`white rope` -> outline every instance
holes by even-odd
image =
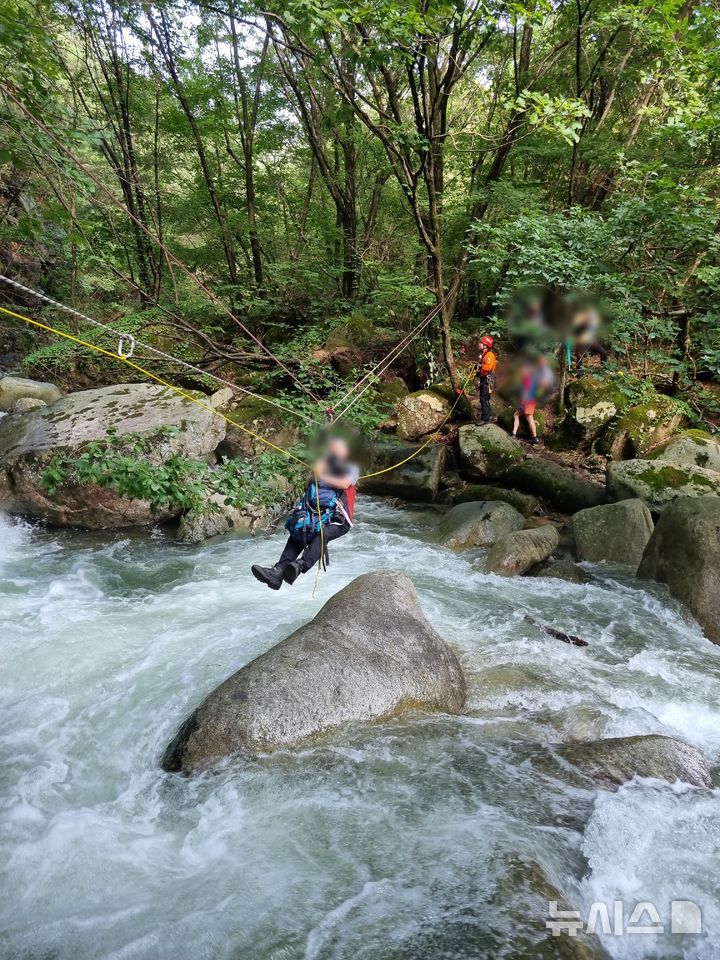
[[[254,392],[185,361],[177,358],[142,341],[129,334],[122,334],[118,343],[117,352],[121,359],[132,357],[135,349],[140,348],[166,361],[184,368],[204,377],[209,378],[231,389],[236,390],[269,404],[285,412],[290,413],[318,427],[317,421],[305,414]],[[45,302],[93,326],[108,332],[115,338],[119,332],[109,325],[94,319],[40,292],[6,276],[0,274],[0,280],[21,291]]]

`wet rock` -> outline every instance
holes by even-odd
[[[398,401],[394,411],[397,421],[397,436],[403,440],[415,440],[439,429],[448,417],[451,408],[449,402],[443,397],[428,390],[409,394]]]
[[[653,452],[649,459],[662,461],[682,468],[691,467],[698,467],[711,470],[720,473],[720,443],[709,434],[699,430],[692,430],[674,438]]]
[[[458,436],[461,470],[468,478],[493,480],[503,477],[512,466],[522,461],[524,454],[523,445],[495,424],[482,424],[461,426]]]
[[[638,570],[638,577],[667,584],[670,594],[688,607],[709,639],[720,644],[720,496],[707,496],[696,499],[678,499],[664,510],[648,543]]]
[[[161,765],[168,771],[196,771],[230,755],[245,755],[296,746],[349,723],[368,723],[418,709],[456,713],[464,706],[465,680],[456,656],[427,622],[411,581],[402,573],[388,571],[362,575],[330,599],[312,621],[231,676],[206,698],[183,725],[167,749]]]
[[[45,401],[36,398],[26,397],[21,397],[13,404],[11,412],[14,413],[23,413],[33,409],[44,407],[48,405]]]
[[[639,460],[613,462],[607,465],[607,488],[611,498],[617,501],[633,498],[639,498],[645,501],[653,511],[660,512],[670,503],[678,498],[701,497],[711,494],[720,495],[720,474],[700,467],[682,467],[660,460],[638,459]]]
[[[232,532],[254,535],[260,531],[269,527],[281,511],[290,507],[292,499],[292,491],[289,483],[285,477],[276,477],[273,482],[277,490],[277,501],[274,505],[252,504],[239,508],[226,503],[226,496],[216,493],[208,494],[202,507],[188,511],[181,517],[175,538],[182,542],[192,544]]]
[[[151,465],[161,465],[171,454],[198,460],[214,459],[214,450],[225,434],[225,421],[212,411],[213,398],[204,398],[202,407],[164,388],[151,384],[123,384],[74,393],[46,407],[31,410],[19,416],[11,415],[0,420],[0,507],[10,512],[29,515],[63,526],[76,526],[88,529],[118,528],[155,523],[179,515],[179,509],[170,508],[153,511],[150,502],[129,499],[106,487],[65,483],[52,495],[48,494],[41,480],[41,473],[57,455],[77,459],[90,441],[104,439],[112,426],[119,438],[129,433],[148,437],[148,448],[143,456]],[[175,427],[178,431],[170,436],[156,436],[159,427]]]
[[[614,738],[587,742],[579,741],[560,745],[557,750],[563,758],[571,763],[600,786],[611,789],[624,783],[636,776],[665,780],[672,783],[678,780],[699,787],[712,787],[712,781],[708,764],[703,754],[696,748],[680,740],[668,736],[649,735]]]
[[[53,384],[12,376],[0,378],[0,411],[5,412],[11,411],[18,400],[28,398],[40,400],[49,405],[60,399],[64,394]]]
[[[630,407],[608,427],[597,445],[599,451],[612,457],[617,460],[643,457],[660,444],[666,441],[678,431],[684,420],[684,413],[673,400],[658,394],[651,402]]]
[[[575,563],[566,559],[550,562],[545,562],[540,564],[531,570],[531,575],[535,577],[540,577],[565,580],[564,581],[577,584],[584,584],[588,582],[589,578],[582,569]]]
[[[652,534],[654,526],[651,513],[646,504],[641,499],[629,499],[617,503],[598,506],[580,511],[572,517],[572,526],[578,559],[594,562],[606,561],[638,567],[645,548]]]
[[[572,471],[550,460],[539,457],[534,457],[512,467],[503,478],[506,484],[547,500],[559,509],[571,513],[607,502],[606,492],[601,486],[584,479]]]
[[[408,500],[430,502],[436,499],[447,456],[447,448],[441,443],[430,443],[409,461],[395,467],[418,450],[419,444],[399,444],[391,440],[375,439],[367,451],[365,459],[365,474],[392,469],[375,477],[369,477],[361,481],[360,488],[362,492],[396,497]]]
[[[464,486],[452,495],[454,504],[475,501],[499,501],[507,503],[516,509],[526,517],[530,517],[538,508],[539,502],[537,498],[529,494],[525,494],[518,491],[488,484],[470,484]]]
[[[507,535],[497,542],[490,550],[486,559],[485,572],[503,576],[510,576],[524,573],[544,560],[557,548],[559,541],[558,531],[553,525],[547,525],[534,529],[517,531]]]
[[[510,505],[499,501],[487,501],[483,502],[470,502],[459,504],[450,509],[440,523],[437,531],[439,543],[454,550],[491,545],[505,535],[523,527],[525,518]]]

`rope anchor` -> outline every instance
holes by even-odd
[[[117,350],[118,355],[121,359],[126,360],[132,358],[135,347],[135,338],[130,334],[122,334],[119,340]]]

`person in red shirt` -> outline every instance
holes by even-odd
[[[483,336],[480,341],[481,353],[477,381],[478,391],[481,407],[481,422],[486,423],[491,422],[492,418],[491,411],[491,396],[494,389],[497,364],[497,358],[492,349],[494,342],[491,336]]]

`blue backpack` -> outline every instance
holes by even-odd
[[[331,522],[335,514],[337,502],[337,492],[333,489],[322,485],[317,485],[313,479],[308,485],[304,494],[296,503],[285,524],[285,528],[294,539],[302,542],[306,545],[325,526]],[[318,502],[321,510],[318,515]]]

